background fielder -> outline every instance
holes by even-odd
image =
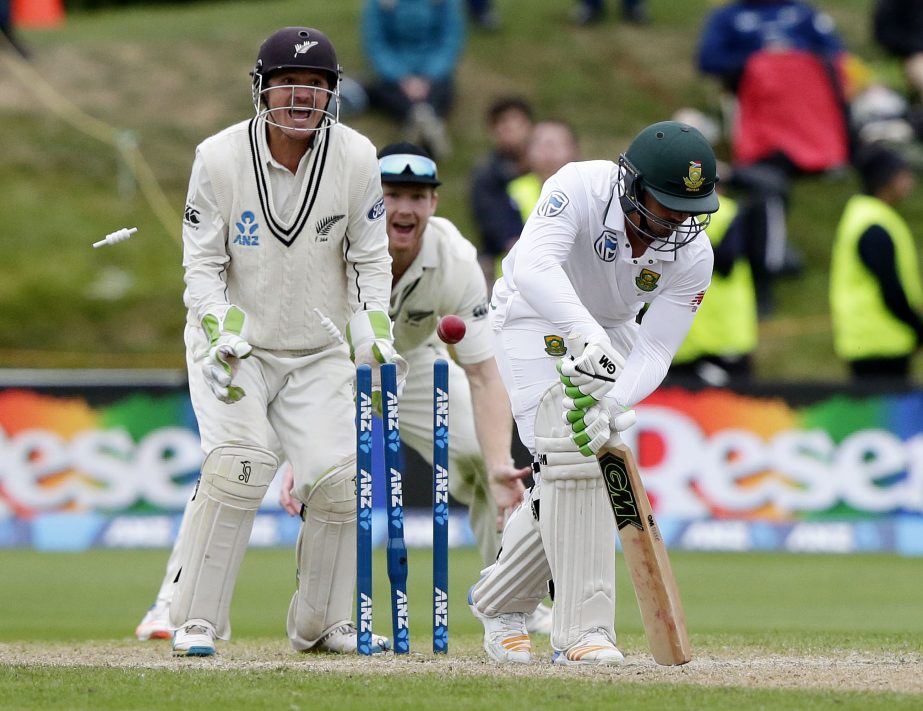
[[[493,341],[487,319],[487,288],[477,260],[476,250],[447,219],[434,216],[438,203],[437,165],[422,148],[410,143],[395,143],[380,150],[379,159],[392,267],[392,285],[389,314],[394,324],[395,345],[408,363],[410,371],[400,399],[401,436],[404,442],[432,464],[432,376],[434,360],[441,357],[449,362],[452,426],[450,441],[450,493],[469,508],[469,518],[482,558],[490,563],[496,558],[503,515],[520,503],[524,489],[520,479],[531,470],[514,468],[510,452],[512,421],[508,401],[493,355]],[[464,339],[453,346],[454,360],[434,332],[440,316],[454,313],[464,319],[468,328]]]

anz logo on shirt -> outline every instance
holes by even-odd
[[[618,238],[616,234],[605,229],[594,241],[594,249],[598,257],[605,262],[611,262],[616,259],[618,252]]]
[[[256,218],[253,212],[249,211],[245,211],[241,214],[240,221],[235,223],[237,232],[233,240],[233,244],[238,244],[244,246],[259,246],[259,236],[257,232],[259,225],[255,222]]]

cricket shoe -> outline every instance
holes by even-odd
[[[211,656],[215,654],[215,630],[211,624],[203,620],[189,620],[174,632],[172,646],[173,656]]]
[[[146,613],[141,621],[135,629],[135,636],[140,641],[145,641],[153,639],[171,639],[173,635],[173,629],[169,621],[169,603],[167,602],[158,600]]]
[[[484,648],[489,658],[500,663],[513,663],[526,664],[531,661],[531,643],[526,626],[526,616],[522,613],[505,613],[492,617],[486,616],[479,612],[474,604],[469,589],[468,600],[469,607],[476,618],[481,621],[484,627]]]
[[[315,645],[304,651],[313,652],[324,652],[344,654],[356,654],[358,646],[358,632],[356,626],[350,622],[334,628],[322,636]],[[390,640],[386,637],[372,633],[371,654],[380,654],[389,651],[391,647]]]
[[[555,651],[552,657],[552,663],[560,665],[613,665],[620,664],[625,660],[622,654],[617,648],[613,640],[607,632],[601,628],[594,628],[583,634],[577,642],[566,650],[562,651]]]
[[[552,609],[543,603],[540,603],[533,613],[527,616],[525,622],[528,633],[534,633],[546,635],[550,635],[552,631]]]

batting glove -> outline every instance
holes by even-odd
[[[564,418],[571,428],[571,438],[582,455],[589,457],[594,456],[605,444],[609,440],[611,433],[611,418],[609,410],[603,406],[597,404],[584,409],[573,409],[565,411]]]
[[[243,336],[246,324],[246,317],[241,308],[231,305],[222,316],[209,313],[201,321],[209,342],[207,353],[202,365],[206,382],[213,393],[220,401],[229,404],[236,402],[245,396],[245,391],[232,383],[238,369],[240,360],[249,357],[252,352],[252,347]]]
[[[559,361],[557,367],[561,380],[565,387],[565,408],[570,409],[569,404],[573,403],[577,409],[585,409],[602,400],[603,396],[613,387],[625,364],[624,358],[615,349],[606,337],[600,335],[587,343],[581,353]]]

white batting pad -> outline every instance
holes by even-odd
[[[230,638],[229,608],[241,562],[249,540],[256,512],[279,466],[277,458],[268,450],[242,445],[224,445],[213,450],[205,459],[198,489],[185,514],[190,518],[180,554],[182,565],[170,609],[171,623],[176,629],[191,619],[203,619],[214,625],[218,638]]]
[[[352,605],[357,562],[355,456],[351,456],[323,475],[315,484],[307,496],[302,513],[303,521],[296,549],[298,577],[298,587],[291,601],[287,621],[287,632],[294,649],[301,651],[311,648],[330,630],[352,620]]]
[[[482,571],[482,576],[471,592],[471,601],[480,613],[491,617],[502,613],[517,612],[531,614],[547,594],[547,584],[551,576],[541,539],[538,522],[533,515],[533,502],[538,500],[540,495],[540,483],[526,494],[523,502],[510,517],[502,534],[500,551],[496,563]]]
[[[614,641],[615,591],[615,525],[596,458],[582,455],[570,438],[570,428],[562,416],[563,389],[558,384],[546,391],[537,411],[535,431],[536,452],[541,463],[542,499],[540,522],[541,536],[554,583],[553,627],[550,644],[557,650],[565,650],[577,642],[584,633],[595,628],[606,630]]]

